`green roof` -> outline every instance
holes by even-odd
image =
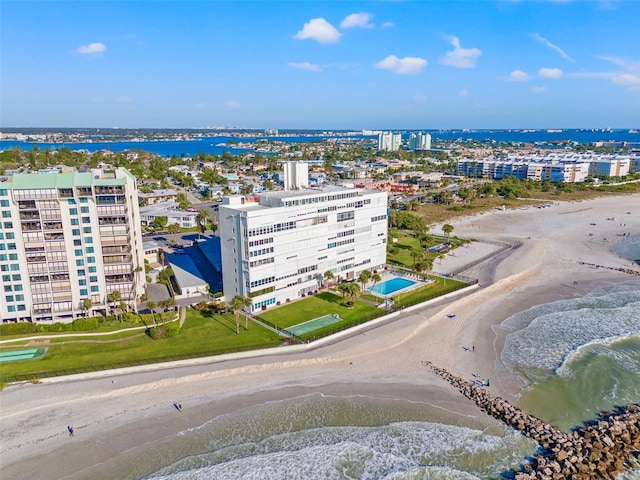
[[[54,189],[63,188],[86,187],[94,185],[102,186],[109,185],[123,185],[127,183],[127,178],[94,178],[93,172],[72,172],[68,173],[44,173],[16,174],[11,177],[10,181],[6,184],[8,188],[15,190],[30,189]],[[124,170],[130,175],[128,171]]]

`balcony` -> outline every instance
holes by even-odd
[[[49,281],[49,276],[47,275],[30,275],[29,279],[30,283],[48,283]]]
[[[38,222],[29,221],[25,223],[22,223],[22,231],[37,231],[41,230],[41,224],[38,220]]]
[[[46,262],[46,256],[44,255],[29,255],[31,256],[27,256],[26,261],[27,259],[27,263],[35,263]]]
[[[58,222],[52,221],[54,222],[43,222],[43,228],[45,231],[58,230],[62,230],[63,226],[62,222]]]
[[[18,201],[18,208],[21,210],[36,210],[37,208],[35,200],[27,200],[25,201]]]
[[[58,193],[59,197],[64,198],[72,198],[73,196],[73,189],[69,188],[60,188],[59,190],[58,188]]]
[[[19,216],[21,221],[22,220],[39,220],[40,218],[39,212],[37,210],[35,211],[20,211]]]
[[[112,255],[123,254],[127,254],[131,253],[131,248],[129,245],[123,246],[125,245],[119,246],[111,247],[104,246],[104,241],[102,251],[103,255],[109,255],[114,254]]]
[[[121,274],[119,275],[113,275],[105,276],[105,280],[107,284],[120,283],[132,282],[135,275],[131,274]]]
[[[95,195],[113,195],[117,194],[122,195],[125,193],[123,186],[113,185],[109,186],[95,186]]]
[[[103,262],[105,265],[108,264],[131,264],[132,262],[132,256],[130,255],[115,255],[111,256],[104,256],[103,258]]]
[[[76,192],[78,196],[92,196],[93,194],[92,187],[76,187]]]
[[[127,218],[123,216],[121,217],[114,217],[111,216],[107,217],[99,217],[98,222],[100,226],[107,225],[127,225]]]
[[[58,240],[64,240],[64,234],[62,233],[45,233],[45,241]]]

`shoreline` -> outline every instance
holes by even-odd
[[[98,378],[6,386],[0,397],[2,429],[0,458],[3,473],[11,478],[88,478],[152,449],[185,429],[198,427],[210,419],[269,402],[311,394],[369,395],[375,398],[394,398],[425,403],[433,408],[454,405],[455,415],[488,425],[497,425],[419,363],[426,359],[466,378],[476,371],[483,378],[491,378],[491,393],[516,402],[520,391],[519,382],[499,370],[498,362],[500,351],[493,328],[512,315],[537,305],[580,295],[599,286],[633,279],[625,274],[582,267],[578,262],[593,259],[610,266],[628,266],[629,262],[608,251],[611,245],[588,237],[591,216],[606,227],[598,230],[598,237],[615,238],[615,226],[604,218],[635,209],[635,215],[623,216],[629,225],[625,229],[640,233],[640,194],[562,204],[543,211],[493,212],[454,221],[455,235],[523,243],[520,248],[503,253],[463,274],[480,278],[482,287],[460,298],[401,313],[396,320],[311,351],[231,360],[125,374],[110,371]],[[171,404],[178,400],[185,409],[178,414]],[[73,424],[76,434],[69,438],[65,426]],[[445,317],[452,311],[458,315],[453,320]],[[509,235],[499,232],[509,227]],[[474,351],[463,350],[472,345]]]

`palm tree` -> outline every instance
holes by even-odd
[[[112,309],[113,309],[116,303],[120,301],[121,297],[121,292],[120,294],[119,290],[114,290],[110,295],[110,300],[113,304]]]
[[[368,270],[365,270],[360,273],[358,280],[361,284],[362,285],[361,290],[364,290],[367,282],[368,282],[371,277],[372,273]]]
[[[230,303],[230,307],[233,311],[235,316],[236,328],[236,334],[239,334],[239,316],[240,310],[253,304],[251,299],[240,295],[235,295],[232,299]],[[246,324],[245,325],[245,330],[248,330],[248,320],[245,315]]]
[[[82,302],[82,307],[85,313],[85,318],[88,317],[88,312],[92,307],[92,300],[89,298],[84,298]]]
[[[210,213],[209,211],[205,209],[206,210],[200,210],[197,215],[196,219],[199,225],[199,229],[202,231],[203,235],[206,231],[207,224],[210,217]],[[200,239],[200,235],[199,233],[199,237]]]
[[[453,232],[454,228],[452,225],[448,224],[444,224],[442,227],[442,231],[445,233],[447,241],[447,244],[451,243],[449,242],[450,234]]]
[[[373,281],[373,286],[375,286],[377,282],[381,281],[381,275],[377,273],[373,273],[371,276],[371,280]]]
[[[121,321],[123,317],[123,313],[127,311],[127,305],[124,301],[120,301],[119,306],[119,307],[121,311]]]
[[[335,277],[335,276],[331,270],[327,271],[323,274],[323,278],[328,281],[328,285]]]
[[[346,295],[350,298],[348,305],[353,306],[355,297],[357,297],[361,294],[361,290],[359,285],[355,282],[351,282],[353,283],[349,283],[346,291]]]
[[[440,252],[437,256],[437,258],[441,261],[438,263],[442,264],[442,262],[446,257],[446,253],[442,252]]]
[[[148,301],[147,304],[147,308],[151,311],[154,324],[157,324],[155,318],[155,313],[154,309],[157,307],[157,303],[154,301]]]
[[[343,295],[343,298],[346,298],[348,290],[349,290],[349,283],[345,280],[343,280],[340,284],[336,286],[336,290]]]

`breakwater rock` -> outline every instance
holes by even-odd
[[[585,262],[580,262],[581,265],[585,265],[594,267],[595,268],[599,268],[606,269],[614,271],[618,271],[624,273],[640,277],[640,271],[638,271],[633,269],[621,267],[613,267],[596,264]]]
[[[597,420],[592,421],[570,433],[563,432],[540,419],[521,410],[499,397],[492,397],[484,387],[477,385],[434,365],[430,362],[424,361],[425,365],[476,404],[481,410],[517,430],[538,443],[540,451],[524,465],[513,471],[511,477],[517,480],[580,480],[611,479],[628,469],[640,466],[640,404],[633,404],[600,414]]]

